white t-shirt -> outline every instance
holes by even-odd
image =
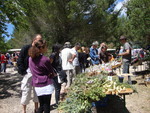
[[[76,48],[72,48],[73,53],[76,55],[76,56],[73,61],[73,66],[79,66],[79,65],[78,52],[74,49]]]
[[[72,50],[69,48],[65,48],[61,51],[62,65],[63,70],[70,70],[74,69],[74,68],[73,64],[68,61],[70,59],[71,59],[73,54],[74,54]]]
[[[31,73],[31,71],[29,67],[26,71],[28,72],[26,73]]]
[[[54,86],[55,85],[51,84],[43,87],[35,87],[35,91],[37,95],[37,96],[48,95],[52,94],[54,90]]]

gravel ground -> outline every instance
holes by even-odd
[[[22,79],[22,76],[17,73],[18,72],[13,69],[15,68],[7,68],[5,75],[4,73],[0,75],[0,104],[1,102],[0,107],[0,113],[21,113],[22,111],[22,107],[20,103],[21,94],[20,87],[21,86],[20,83]],[[34,108],[33,101],[31,100],[29,104],[28,106],[27,104],[27,113],[35,113],[33,112]],[[55,95],[53,92],[52,96],[51,105],[55,104],[54,94]],[[55,109],[51,110],[51,113],[57,113],[57,111],[58,110]]]
[[[22,107],[20,104],[20,99],[21,95],[20,88],[20,82],[22,79],[22,78],[14,69],[9,67],[6,71],[8,71],[4,74],[1,74],[0,77],[0,113],[21,113]],[[104,109],[104,113],[148,113],[150,112],[150,84],[146,87],[144,84],[144,80],[141,75],[140,73],[139,75],[133,78],[135,83],[133,86],[136,88],[137,92],[130,95],[126,95],[126,105],[125,109],[121,110],[121,112],[120,111],[116,111],[110,110],[114,107],[110,108],[109,106],[109,111],[108,108]],[[34,106],[32,101],[30,101],[30,103],[27,107],[27,113],[33,113]],[[111,101],[115,103],[110,103],[110,106],[118,107],[119,106],[115,101]],[[51,104],[53,104],[55,103],[54,94],[52,96]],[[52,112],[50,113],[57,113],[59,112],[55,109],[50,111]]]

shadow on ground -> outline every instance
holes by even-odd
[[[101,105],[97,105],[96,110],[97,108],[97,113],[130,113],[126,107],[125,106],[125,101],[119,96],[114,95],[110,95],[106,97],[108,98],[108,99],[106,103],[102,105],[100,104]]]
[[[145,70],[143,71],[136,71],[133,73],[137,76],[143,76],[144,77],[146,75],[150,74],[150,70]]]
[[[17,74],[8,73],[4,73],[6,74],[0,75],[0,99],[4,99],[9,97],[13,95],[14,96],[19,96],[20,98],[20,82],[22,79],[22,78],[19,74],[15,73]]]
[[[132,85],[137,84],[137,81],[135,80],[130,81],[132,82]]]

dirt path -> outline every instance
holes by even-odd
[[[126,97],[126,108],[130,111],[128,112],[135,113],[150,113],[150,85],[146,86],[148,87],[145,86],[143,78],[140,76],[136,77],[136,79],[137,83],[134,85],[132,85],[136,88],[137,92],[138,93],[133,93],[133,94]]]
[[[20,104],[20,100],[21,96],[20,85],[21,87],[20,83],[22,79],[22,75],[21,77],[17,72],[18,71],[14,71],[14,68],[7,68],[6,72],[8,73],[0,75],[0,104],[1,102],[0,107],[0,113],[21,113],[22,109],[22,106]],[[28,106],[27,107],[27,113],[33,113],[34,107],[32,100],[31,100]],[[54,93],[52,96],[51,104],[55,104]],[[50,113],[57,113],[57,110],[55,109],[50,111],[52,112]]]
[[[20,96],[21,98],[20,86],[20,82],[22,79],[22,77],[18,74],[17,73],[13,68],[9,68],[8,67],[7,72],[8,73],[0,75],[0,113],[21,113]],[[136,89],[138,93],[134,93],[126,96],[126,111],[122,111],[122,113],[149,113],[150,111],[150,86],[149,84],[147,88],[143,83],[144,83],[144,79],[142,79],[142,76],[138,76],[134,78],[137,83],[133,85]],[[30,103],[27,107],[27,113],[33,113],[33,109],[34,109],[32,100]],[[51,104],[55,104],[54,95],[53,93]],[[52,113],[57,113],[59,112],[55,109],[50,112]],[[113,113],[112,111],[111,111],[107,113]],[[111,103],[114,104],[115,106],[115,103]],[[104,112],[106,113],[108,112]]]

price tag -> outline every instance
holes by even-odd
[[[107,79],[110,81],[112,81],[112,76],[108,76]]]

